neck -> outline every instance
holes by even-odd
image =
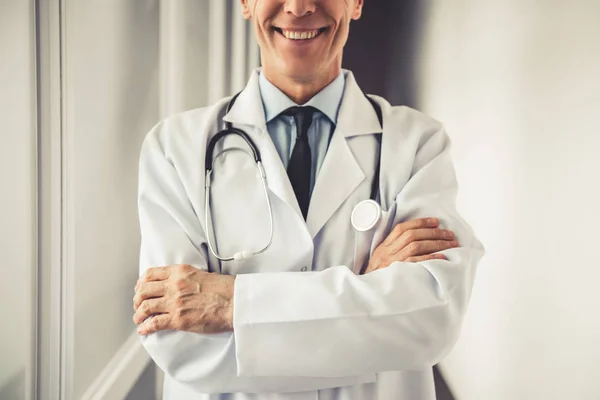
[[[313,97],[338,77],[341,71],[341,65],[337,66],[314,76],[301,78],[278,73],[264,64],[262,71],[270,82],[277,87],[293,101],[297,104],[302,105],[309,101]]]

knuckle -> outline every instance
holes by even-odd
[[[189,272],[191,270],[191,266],[187,264],[182,264],[177,266],[178,270],[184,273]]]
[[[422,248],[422,244],[418,242],[414,241],[415,242],[410,243],[409,247],[409,251],[412,253],[416,253],[420,251]]]
[[[152,308],[148,302],[146,301],[142,303],[141,308],[140,306],[142,316],[148,317],[151,313],[152,315]]]
[[[185,290],[187,286],[187,284],[186,280],[182,279],[177,279],[175,282],[175,286],[178,291],[180,291],[180,292]]]
[[[403,232],[403,227],[402,223],[400,223],[396,225],[395,226],[393,229],[393,233],[397,235],[401,235]]]
[[[401,239],[407,244],[413,242],[415,239],[415,234],[413,230],[408,230],[410,231],[406,231],[401,235]]]
[[[143,276],[142,275],[141,281],[144,282],[148,282],[155,273],[156,273],[157,267],[152,267],[148,268]]]
[[[151,318],[150,322],[150,326],[153,331],[157,331],[160,330],[161,326],[160,320],[158,318],[154,317],[155,318]]]

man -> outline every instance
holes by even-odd
[[[459,332],[482,247],[455,209],[456,182],[449,154],[449,140],[440,124],[407,107],[392,107],[380,98],[373,107],[357,86],[351,73],[341,69],[343,50],[351,21],[361,17],[363,0],[242,0],[244,18],[252,20],[261,50],[262,65],[226,113],[227,98],[212,106],[179,114],[159,123],[148,135],[141,153],[139,202],[142,243],[139,278],[134,299],[134,319],[146,349],[165,373],[164,399],[386,399],[435,399],[431,367],[450,350]],[[210,182],[205,182],[202,165],[209,141],[220,128],[222,119],[245,131],[260,148],[266,173],[274,223],[272,244],[265,252],[245,260],[219,261],[210,244],[217,242],[218,252],[226,254],[257,246],[269,233],[268,213],[264,209],[264,193],[254,187],[255,171],[248,160],[232,152],[216,162]],[[354,232],[349,220],[356,204],[368,197],[378,169],[380,164],[379,202],[383,210],[377,226],[365,232]],[[209,183],[214,231],[207,226],[204,195]],[[227,138],[220,150],[242,145]],[[377,108],[382,111],[384,134],[377,117]]]

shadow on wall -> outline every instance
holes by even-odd
[[[127,396],[124,400],[153,400],[162,398],[162,393],[157,393],[157,379],[163,378],[158,372],[158,368],[154,362],[150,362],[138,379],[138,380]]]
[[[425,12],[428,2],[424,0],[405,0],[373,3],[366,2],[361,19],[352,23],[344,55],[344,68],[352,70],[360,86],[366,93],[379,95],[385,98],[393,105],[404,105],[418,109],[418,69],[417,60],[420,49]],[[453,400],[454,398],[438,369],[434,367],[437,400]]]
[[[26,398],[26,388],[25,384],[26,376],[26,372],[24,368],[16,374],[10,378],[9,378],[7,382],[0,387],[0,399],[12,399],[17,400]]]
[[[394,105],[405,105],[416,108],[418,101],[417,95],[418,91],[416,56],[419,52],[423,20],[427,2],[423,0],[404,0],[386,2],[366,3],[360,20],[352,22],[349,38],[344,55],[344,67],[353,71],[360,86],[367,93],[383,96]]]

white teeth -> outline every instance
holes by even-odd
[[[296,40],[308,40],[313,38],[318,35],[319,31],[318,30],[301,32],[293,31],[282,30],[283,34],[287,39]]]

